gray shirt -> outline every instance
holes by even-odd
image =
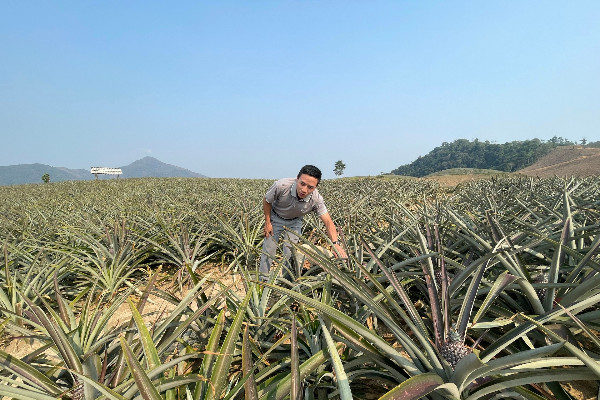
[[[314,212],[319,216],[326,214],[327,210],[323,198],[316,189],[310,194],[303,199],[298,198],[296,188],[296,178],[285,178],[275,181],[265,195],[265,200],[270,203],[274,212],[282,218],[287,219],[292,219],[304,216],[310,212]]]

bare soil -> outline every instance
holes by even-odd
[[[600,172],[600,148],[587,148],[580,146],[563,146],[555,149],[532,165],[517,172],[529,176],[545,177],[564,176],[587,176],[598,175]]]
[[[561,386],[576,400],[595,400],[598,398],[599,390],[599,386],[598,381],[574,381],[572,382],[561,383]]]

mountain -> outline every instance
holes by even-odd
[[[207,177],[203,175],[174,165],[164,163],[155,158],[147,156],[126,166],[120,167],[123,172],[122,178],[158,177]]]
[[[41,177],[46,173],[50,175],[50,182],[56,182],[70,180],[90,180],[94,178],[89,169],[72,169],[61,167],[55,167],[43,164],[36,163],[34,164],[23,164],[7,166],[0,166],[0,185],[12,185],[32,183],[42,183]],[[153,157],[145,157],[126,166],[120,167],[123,172],[120,178],[161,177],[205,177],[205,176],[183,168],[169,164],[164,163]],[[115,179],[111,176],[101,176],[100,179]]]

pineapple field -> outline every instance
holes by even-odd
[[[294,248],[291,279],[282,279],[285,263],[279,258],[271,269],[282,273],[263,283],[256,279],[263,237],[262,197],[273,181],[199,178],[153,178],[70,182],[0,187],[0,266],[0,397],[31,400],[62,399],[363,399],[597,399],[600,362],[600,178],[534,178],[504,175],[444,188],[434,181],[385,176],[326,180],[319,185],[349,258],[333,258],[324,228],[317,216],[305,216],[302,240]]]

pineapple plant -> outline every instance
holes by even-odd
[[[549,273],[546,271],[542,271],[532,276],[532,283],[543,284],[545,284],[549,282]],[[537,294],[541,301],[543,301],[545,297],[546,289],[542,288],[537,288],[539,289],[535,289],[536,294]]]
[[[473,352],[469,346],[465,345],[464,341],[458,333],[453,327],[449,332],[448,338],[446,340],[440,347],[439,349],[442,356],[450,365],[454,370],[459,361],[469,354]]]

